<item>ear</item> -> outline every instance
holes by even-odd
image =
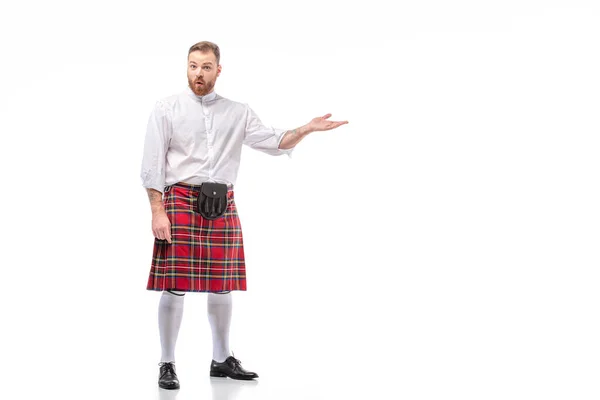
[[[217,77],[219,77],[222,69],[222,65],[218,65],[217,70]]]

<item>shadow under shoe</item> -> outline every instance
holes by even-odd
[[[229,356],[223,363],[219,363],[214,360],[213,359],[211,363],[210,374],[211,377],[228,377],[232,379],[243,380],[251,380],[259,377],[255,372],[246,371],[241,365],[241,362],[233,356]]]
[[[159,367],[160,366],[158,383],[160,388],[167,389],[179,389],[180,387],[179,381],[176,374],[175,369],[174,363],[170,362],[163,362],[159,363]]]

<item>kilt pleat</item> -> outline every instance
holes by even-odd
[[[192,292],[214,292],[240,290],[246,290],[246,276],[242,229],[234,200],[234,193],[231,186],[228,191],[228,205],[225,214],[216,220],[206,220],[196,210],[196,206],[200,185],[179,183],[165,189],[163,196],[164,207],[171,224],[171,245],[165,240],[155,239],[151,266],[147,285],[147,289],[156,291],[173,290]]]

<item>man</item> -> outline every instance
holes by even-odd
[[[147,289],[162,292],[158,310],[159,329],[162,352],[159,374],[159,387],[167,389],[178,389],[180,385],[175,371],[175,346],[183,314],[185,292],[207,292],[208,317],[212,331],[213,355],[209,376],[248,380],[259,377],[256,373],[245,370],[230,352],[229,337],[232,304],[231,290],[247,290],[242,232],[233,194],[243,144],[271,155],[290,154],[295,146],[311,132],[330,130],[348,122],[327,121],[331,114],[312,119],[308,124],[290,131],[285,131],[266,127],[248,105],[232,101],[215,93],[214,86],[222,70],[219,46],[210,42],[200,42],[189,48],[187,69],[188,87],[184,92],[158,101],[149,119],[144,147],[141,176],[150,200],[152,213],[152,230],[155,238],[153,255]]]

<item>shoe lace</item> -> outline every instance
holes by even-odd
[[[161,373],[161,378],[168,373],[173,375],[174,373],[175,375],[174,367],[173,363],[169,362],[161,362],[158,364],[161,368],[162,374]]]
[[[239,359],[235,358],[235,356],[233,352],[232,351],[232,355],[231,357],[232,361],[236,367],[241,367],[241,361]]]

